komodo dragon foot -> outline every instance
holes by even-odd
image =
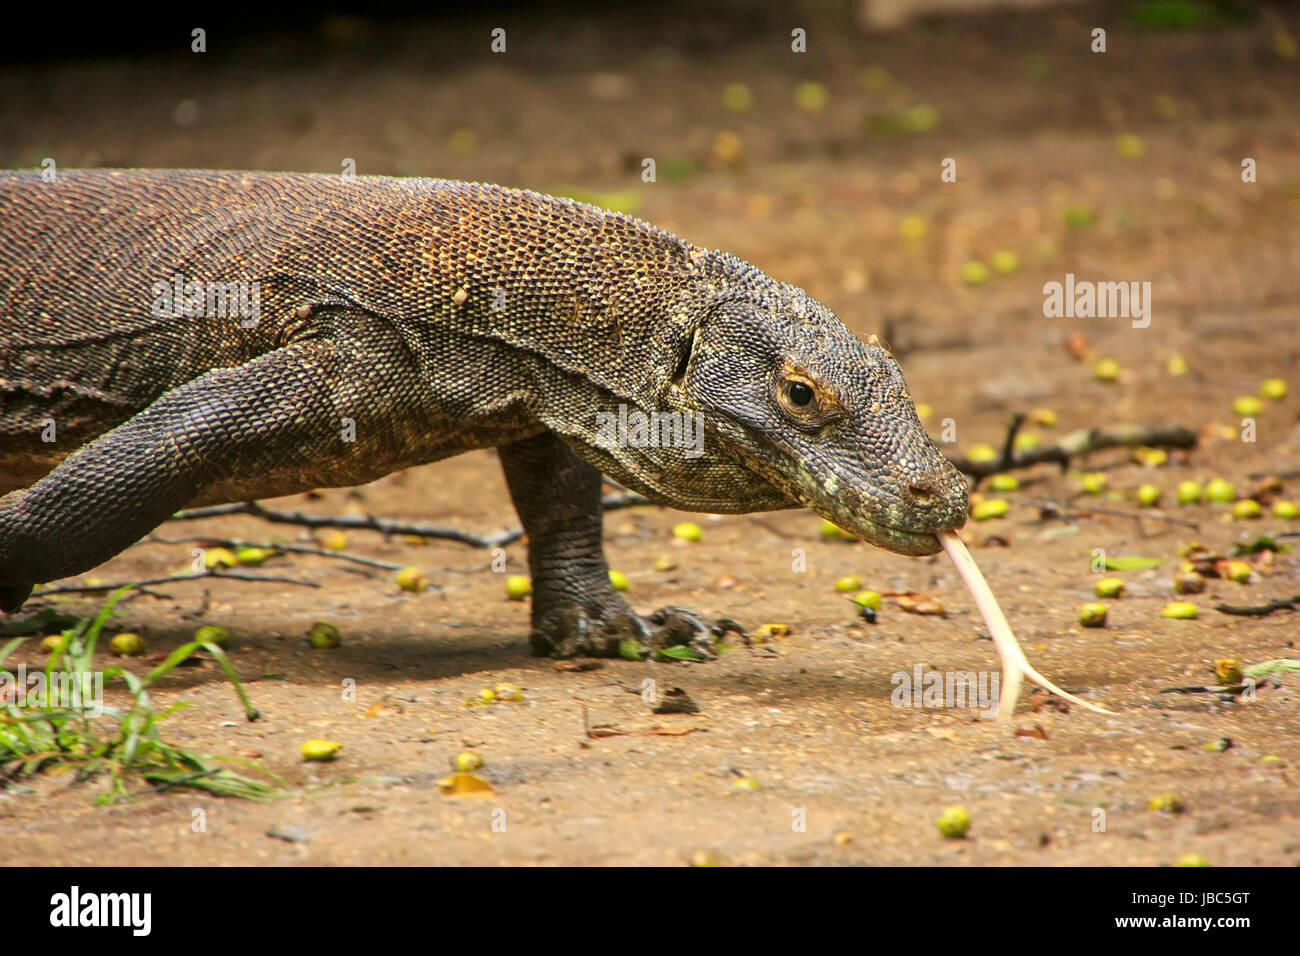
[[[647,615],[640,615],[620,601],[602,615],[591,615],[581,606],[572,605],[543,615],[535,622],[530,638],[533,650],[538,656],[567,657],[648,657],[659,648],[686,645],[706,660],[717,656],[716,641],[729,632],[746,635],[743,626],[731,618],[721,618],[709,623],[695,612],[679,607],[662,607]]]

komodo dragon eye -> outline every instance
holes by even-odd
[[[812,388],[801,382],[791,382],[787,388],[787,394],[791,403],[797,406],[802,407],[806,406],[814,399],[814,393]]]

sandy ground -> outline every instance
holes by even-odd
[[[527,652],[527,605],[509,601],[483,550],[350,533],[352,552],[423,568],[440,589],[416,595],[325,558],[282,559],[265,567],[323,585],[176,584],[130,602],[114,626],[143,633],[156,654],[182,643],[199,623],[222,623],[235,634],[231,654],[265,720],[249,725],[214,664],[184,670],[164,681],[155,701],[191,705],[167,721],[169,739],[203,752],[254,758],[292,783],[292,796],[263,804],[169,793],[96,808],[93,788],[46,775],[0,795],[0,837],[17,863],[682,864],[701,851],[724,863],[1160,865],[1195,852],[1220,865],[1300,862],[1298,674],[1263,683],[1251,701],[1161,691],[1207,683],[1212,660],[1297,657],[1295,614],[1249,619],[1212,610],[1300,593],[1297,551],[1281,553],[1246,585],[1212,579],[1194,622],[1162,619],[1180,547],[1196,539],[1217,550],[1287,526],[1280,518],[1231,522],[1224,506],[1199,505],[1136,521],[1135,487],[1222,476],[1247,490],[1272,473],[1300,500],[1300,231],[1300,76],[1278,49],[1281,19],[1175,33],[1136,30],[1106,7],[922,23],[902,34],[868,35],[810,17],[810,54],[790,55],[785,24],[615,17],[578,24],[511,22],[511,53],[491,58],[478,21],[439,30],[330,22],[323,56],[311,57],[312,37],[252,41],[196,59],[93,62],[0,72],[0,161],[324,170],[352,156],[361,171],[480,179],[573,193],[623,207],[700,243],[730,250],[819,296],[859,333],[881,332],[898,351],[916,398],[956,424],[956,449],[1000,440],[1011,413],[1050,406],[1060,424],[1030,428],[1043,442],[1072,427],[1170,421],[1206,431],[1199,448],[1153,470],[1114,450],[1079,465],[1105,472],[1118,499],[1076,500],[1079,480],[1047,465],[1026,471],[1005,519],[969,525],[973,551],[1037,666],[1069,689],[1118,712],[1108,718],[1025,695],[1011,735],[963,708],[894,707],[891,674],[995,670],[997,657],[947,560],[905,558],[821,535],[820,519],[806,513],[702,518],[699,544],[676,542],[670,528],[685,515],[650,507],[607,514],[607,552],[640,609],[676,603],[746,623],[788,623],[790,635],[697,665],[607,661],[597,670],[564,673]],[[342,488],[281,503],[327,514],[351,511],[493,531],[516,523],[492,452],[385,477],[354,496]],[[1067,274],[1153,283],[1152,323],[1042,317],[1042,286]],[[1075,609],[1092,595],[1092,549],[1163,558],[1161,567],[1132,573],[1103,630],[1078,627]],[[946,607],[947,617],[907,615],[888,598],[876,625],[859,621],[833,582],[849,573],[880,591],[921,591]],[[112,582],[171,572],[188,563],[188,546],[142,544],[91,573]],[[1254,444],[1215,431],[1238,422],[1231,401],[1274,374],[1290,381],[1292,396],[1265,404]],[[435,784],[466,749],[482,755],[492,796],[449,798]],[[292,536],[296,531],[244,518],[164,525],[161,535]],[[640,694],[644,681],[689,692],[700,714],[656,716]],[[1004,248],[1019,254],[1020,270],[971,288],[959,270]],[[926,104],[939,111],[933,130],[888,134],[878,118]],[[943,840],[933,822],[948,804],[964,804],[974,818],[968,840]],[[523,702],[469,708],[465,701],[504,680],[523,687]],[[297,748],[309,736],[343,742],[335,763],[303,764]],[[303,636],[318,619],[343,629],[340,649],[312,650]],[[1122,513],[1045,517],[1038,500],[1095,504]],[[1079,351],[1121,363],[1118,382],[1098,383]],[[754,108],[737,114],[721,105],[727,83],[748,84]],[[1146,806],[1159,792],[1179,793],[1187,812],[1161,815]],[[825,109],[799,109],[797,86],[822,83]],[[1088,52],[1088,30],[1111,23],[1109,53]],[[582,711],[619,735],[587,737]],[[658,158],[659,182],[640,182],[643,157]],[[507,547],[510,573],[523,573],[524,545]],[[924,237],[901,237],[906,216],[924,219]],[[957,160],[957,183],[939,183],[942,158]],[[1258,182],[1241,183],[1241,158],[1257,159]],[[1170,356],[1185,357],[1190,375],[1167,374]]]

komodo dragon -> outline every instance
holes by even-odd
[[[621,639],[634,636],[644,648],[699,639],[711,630],[694,613],[671,607],[640,617],[611,586],[602,548],[601,473],[661,504],[697,512],[740,513],[807,507],[864,540],[905,555],[938,552],[937,532],[960,527],[967,517],[967,483],[925,433],[897,363],[883,346],[857,339],[824,305],[729,254],[696,247],[641,221],[579,202],[496,186],[424,179],[195,171],[65,171],[48,183],[36,172],[0,172],[0,492],[0,609],[18,610],[35,584],[84,572],[124,550],[184,506],[252,499],[368,482],[394,471],[484,447],[496,447],[528,541],[533,586],[531,644],[539,655],[616,655]],[[680,413],[704,422],[704,451],[612,435],[598,425],[597,412],[618,413]]]

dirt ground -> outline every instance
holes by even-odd
[[[350,532],[353,553],[421,567],[439,588],[416,595],[334,560],[284,557],[264,568],[322,585],[174,584],[131,601],[115,626],[145,634],[153,653],[179,646],[201,622],[228,626],[237,669],[265,720],[249,724],[215,664],[181,670],[154,695],[157,704],[189,703],[165,723],[168,739],[200,752],[253,758],[291,782],[292,796],[263,804],[166,793],[96,808],[95,789],[51,775],[0,795],[0,837],[7,861],[31,864],[683,864],[702,851],[723,864],[1165,865],[1193,852],[1218,865],[1300,864],[1300,673],[1262,683],[1252,701],[1162,690],[1209,683],[1212,660],[1294,658],[1300,615],[1226,616],[1214,604],[1255,604],[1300,593],[1300,550],[1284,552],[1246,584],[1211,579],[1196,621],[1163,619],[1180,547],[1196,539],[1215,550],[1289,527],[1281,518],[1229,521],[1226,506],[1171,507],[1138,522],[1134,488],[1222,476],[1247,491],[1264,475],[1286,475],[1284,496],[1300,500],[1300,74],[1284,38],[1300,36],[1300,14],[1267,7],[1251,22],[1177,31],[1139,30],[1114,5],[920,22],[901,33],[871,34],[808,13],[809,53],[789,53],[789,22],[624,14],[570,23],[512,18],[508,54],[489,56],[486,20],[432,26],[329,20],[312,36],[248,39],[184,61],[161,57],[8,67],[0,72],[0,162],[334,170],[349,156],[362,172],[473,178],[581,195],[624,208],[701,244],[727,249],[818,296],[859,334],[881,333],[897,351],[916,399],[956,424],[957,450],[1000,441],[1012,412],[1051,407],[1060,424],[1030,427],[1044,442],[1071,428],[1148,421],[1205,429],[1199,448],[1152,470],[1117,449],[1080,462],[1125,496],[1077,500],[1079,478],[1046,465],[1025,471],[1006,518],[968,525],[974,553],[1036,666],[1067,688],[1117,713],[1061,712],[1026,694],[1008,732],[966,710],[892,706],[895,672],[996,670],[997,657],[951,565],[825,538],[811,513],[702,518],[650,507],[607,513],[607,553],[639,609],[676,604],[792,633],[700,665],[615,662],[573,674],[529,654],[527,604],[509,601],[485,550]],[[363,512],[490,532],[516,523],[494,453],[485,452],[280,504],[321,513]],[[1042,317],[1042,285],[1065,276],[1152,282],[1152,323]],[[1093,597],[1092,550],[1164,558],[1160,568],[1130,573],[1105,629],[1080,628],[1076,608]],[[851,573],[878,591],[922,591],[948,608],[947,617],[906,614],[888,598],[876,624],[861,622],[833,582]],[[188,545],[140,544],[91,574],[113,582],[171,573],[188,564]],[[1215,429],[1240,423],[1231,403],[1272,375],[1288,380],[1292,395],[1260,412],[1254,444]],[[483,756],[491,797],[445,797],[436,783],[466,749]],[[268,538],[297,531],[241,518],[166,524],[159,534]],[[700,714],[656,716],[638,694],[645,679],[690,693]],[[1003,248],[1019,254],[1019,271],[970,287],[960,269]],[[924,104],[939,112],[932,130],[889,133],[887,119]],[[944,840],[934,821],[952,803],[971,811],[969,839]],[[523,702],[469,708],[465,701],[504,680],[523,688]],[[298,745],[314,736],[344,744],[336,762],[304,764]],[[342,647],[315,651],[303,638],[318,619],[342,628]],[[1082,349],[1121,363],[1118,382],[1097,382]],[[1041,498],[1119,512],[1044,517]],[[753,109],[737,113],[722,105],[728,83],[748,84]],[[806,80],[822,84],[824,109],[800,109],[795,90]],[[1153,813],[1147,801],[1172,790],[1187,804],[1184,814]],[[677,542],[671,527],[689,517],[704,528],[700,543]],[[582,710],[622,735],[586,737]],[[507,547],[509,573],[527,573],[524,544]],[[1109,26],[1109,52],[1091,54],[1089,31]],[[901,236],[906,216],[926,222],[924,237]],[[645,156],[658,158],[658,182],[638,176]],[[1242,157],[1257,160],[1258,182],[1241,182]],[[943,158],[956,159],[957,182],[939,182]],[[1185,357],[1189,375],[1167,373],[1173,355]],[[792,572],[793,549],[805,549],[806,571]],[[85,613],[95,600],[60,602]]]

